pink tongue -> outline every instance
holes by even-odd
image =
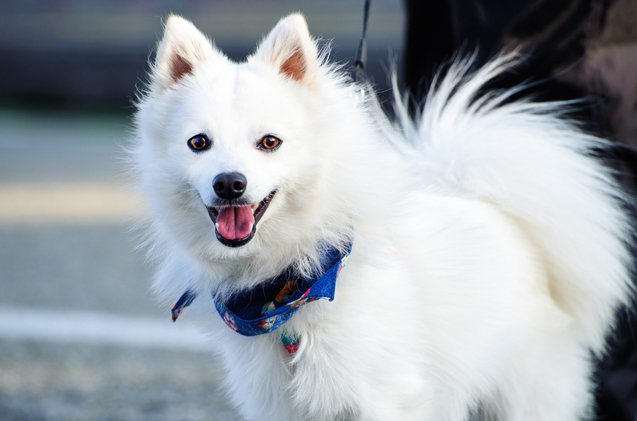
[[[248,206],[235,207],[228,206],[219,209],[219,213],[216,219],[218,233],[227,240],[236,240],[246,238],[250,234],[255,221],[251,208]]]

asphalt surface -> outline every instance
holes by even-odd
[[[154,301],[150,291],[151,269],[145,265],[143,253],[136,250],[137,241],[131,229],[131,221],[144,216],[144,208],[138,197],[127,185],[121,149],[130,124],[122,117],[0,111],[0,420],[238,420],[219,387],[220,366],[208,350],[204,336],[186,321],[172,325],[168,309]]]
[[[218,389],[218,366],[211,357],[203,353],[149,349],[135,349],[118,346],[95,346],[72,343],[63,344],[32,341],[0,341],[0,419],[7,420],[237,420],[237,415],[226,405],[223,393]]]

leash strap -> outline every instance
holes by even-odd
[[[367,60],[367,45],[366,41],[367,31],[369,16],[370,6],[371,0],[365,0],[364,9],[363,24],[362,33],[357,52],[354,64],[354,73],[353,77],[355,82],[362,82],[366,81],[367,77],[365,70],[365,64]]]

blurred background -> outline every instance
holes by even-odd
[[[316,0],[308,1],[209,0],[202,1],[136,0],[1,0],[0,5],[0,420],[88,420],[99,419],[154,420],[237,420],[218,388],[219,371],[201,335],[186,316],[173,326],[168,308],[155,303],[150,292],[151,272],[130,228],[133,220],[144,217],[144,206],[129,186],[122,151],[130,132],[133,96],[142,85],[167,13],[179,13],[190,19],[232,57],[241,60],[283,15],[296,11],[304,12],[314,35],[332,43],[334,58],[345,61],[353,60],[361,30],[363,1]],[[368,36],[370,71],[381,86],[386,86],[385,73],[391,58],[400,56],[403,22],[400,0],[374,0]]]
[[[135,92],[143,86],[148,65],[162,30],[162,21],[171,11],[188,17],[234,59],[241,59],[252,51],[257,41],[286,13],[303,11],[313,34],[331,45],[335,61],[353,62],[361,30],[363,1],[315,0],[130,0],[0,0],[0,420],[237,420],[219,388],[220,371],[203,337],[186,314],[173,326],[168,307],[154,302],[150,291],[151,273],[132,231],[133,221],[146,218],[144,207],[125,171],[123,148],[129,140]],[[383,99],[387,99],[389,68],[396,63],[401,86],[410,90],[416,99],[422,96],[435,69],[459,50],[476,51],[478,64],[502,48],[516,47],[526,55],[520,66],[493,83],[496,89],[534,80],[533,96],[541,100],[587,99],[571,114],[588,130],[614,141],[605,158],[618,172],[628,189],[637,187],[637,0],[445,0],[433,3],[420,0],[373,0],[368,35],[368,73]],[[597,420],[637,421],[637,313],[630,309],[620,312],[619,325],[610,341],[608,357],[598,363]]]

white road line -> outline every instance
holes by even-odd
[[[201,331],[184,320],[177,324],[173,324],[168,317],[164,320],[145,317],[131,317],[102,313],[78,311],[48,310],[1,306],[0,311],[0,339],[29,340],[64,343],[79,343],[95,345],[112,345],[136,348],[153,348],[198,351],[210,350],[211,345]]]

